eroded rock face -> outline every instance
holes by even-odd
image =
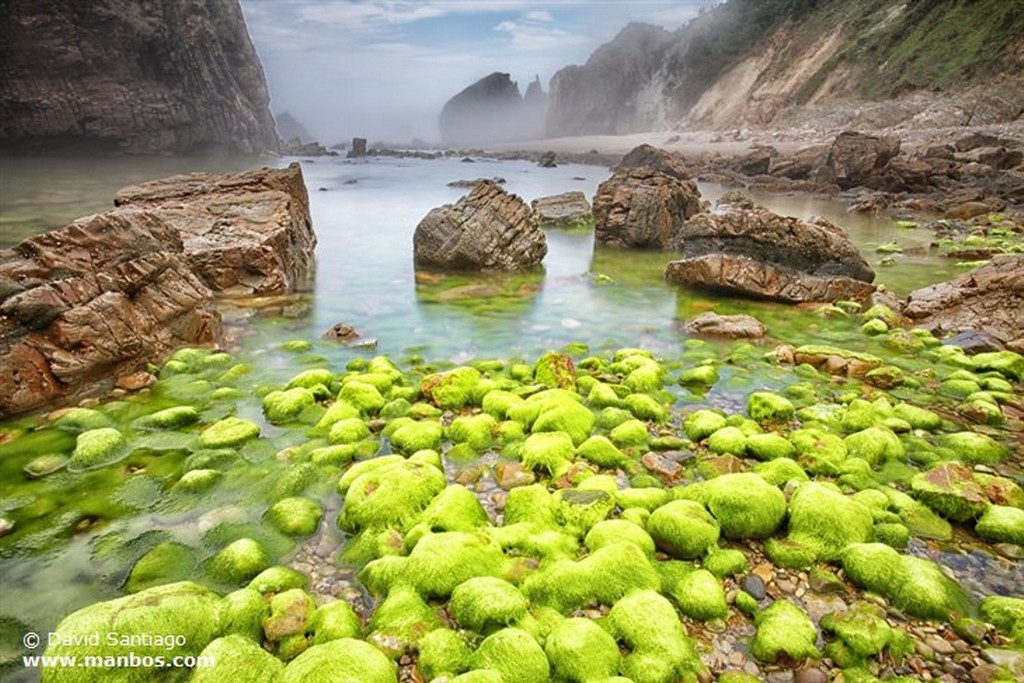
[[[186,256],[193,271],[217,294],[241,296],[283,294],[302,288],[310,272],[316,240],[309,213],[308,197],[299,165],[294,163],[285,169],[264,169],[216,175],[200,173],[176,176],[122,188],[115,197],[115,205],[144,208],[158,215],[180,233]]]
[[[137,208],[122,208],[76,221],[66,227],[30,238],[9,250],[0,251],[0,415],[13,414],[92,392],[110,389],[121,375],[129,375],[180,346],[211,343],[220,336],[220,317],[213,307],[211,290],[191,271],[179,234],[162,215]]]
[[[669,249],[678,243],[684,223],[702,210],[700,195],[695,182],[680,179],[650,168],[641,167],[617,169],[612,177],[600,185],[594,199],[595,242],[622,247]]]
[[[277,149],[278,142],[263,70],[252,46],[238,0],[198,3],[187,0],[95,0],[88,2],[35,2],[31,0],[13,0],[0,4],[0,110],[0,146],[14,151],[105,152],[126,152],[138,154],[228,152],[254,154]]]
[[[926,328],[939,336],[969,330],[980,330],[994,337],[1011,349],[1020,352],[1024,351],[1024,253],[995,256],[991,262],[947,282],[940,283],[914,291],[908,298],[904,314],[915,322],[916,326]]]
[[[447,204],[432,210],[418,224],[414,234],[414,259],[417,267],[436,268],[446,270],[482,270],[515,271],[527,270],[539,264],[547,252],[546,238],[529,206],[517,196],[506,192],[492,181],[484,180],[476,185],[470,193],[453,204]]]
[[[833,143],[826,161],[824,182],[833,182],[843,189],[861,186],[874,186],[888,163],[900,153],[900,140],[896,137],[876,137],[853,131],[847,131],[838,135]]]
[[[679,156],[648,144],[641,144],[634,148],[623,157],[617,166],[616,170],[631,168],[649,168],[681,180],[687,180],[693,177],[693,173],[683,158]]]
[[[874,273],[841,228],[820,217],[808,222],[796,218],[780,216],[763,208],[750,210],[735,207],[723,214],[703,213],[686,222],[679,234],[678,246],[683,249],[684,259],[669,263],[665,278],[675,282],[743,294],[749,296],[789,302],[830,301],[841,299],[864,300],[873,290]]]
[[[534,199],[531,204],[540,224],[544,226],[557,227],[569,227],[586,223],[593,220],[592,209],[583,192],[579,191],[571,191],[556,195]]]

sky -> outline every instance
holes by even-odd
[[[464,88],[495,71],[510,73],[522,91],[538,75],[545,92],[555,71],[570,64],[582,64],[597,47],[613,38],[629,21],[642,21],[675,30],[717,0],[415,0],[241,0],[249,31],[266,73],[274,115],[287,111],[303,123],[313,136],[328,146],[360,135],[372,141],[405,142],[418,138],[431,142],[438,140],[437,118],[444,103]]]

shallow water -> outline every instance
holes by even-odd
[[[671,253],[594,248],[591,232],[547,231],[549,249],[542,272],[511,276],[443,276],[416,274],[412,260],[412,238],[416,223],[433,207],[458,199],[466,190],[445,187],[450,180],[502,175],[506,189],[527,199],[579,189],[591,198],[608,169],[571,164],[547,170],[528,162],[320,158],[302,161],[318,241],[316,271],[311,293],[292,296],[281,311],[236,312],[227,316],[237,337],[237,357],[256,366],[236,414],[263,423],[265,440],[242,455],[253,465],[245,476],[226,483],[201,501],[182,506],[162,492],[166,473],[179,469],[184,456],[179,444],[155,444],[149,453],[133,454],[127,466],[77,476],[63,473],[27,485],[21,473],[29,450],[68,451],[67,442],[22,447],[27,455],[11,450],[0,463],[0,514],[24,505],[24,496],[32,496],[39,511],[33,537],[0,541],[0,618],[11,617],[42,631],[51,630],[61,617],[86,604],[116,595],[132,561],[159,541],[171,539],[212,550],[225,544],[224,536],[207,537],[209,530],[228,528],[228,540],[250,534],[282,553],[291,543],[257,524],[268,503],[261,476],[272,476],[277,465],[275,455],[293,444],[294,433],[265,424],[254,392],[326,360],[336,372],[351,358],[385,354],[400,360],[417,354],[431,361],[482,358],[534,358],[547,350],[582,341],[594,351],[640,346],[674,359],[687,348],[680,324],[702,311],[751,313],[768,325],[770,338],[761,349],[767,352],[775,342],[853,344],[862,350],[889,354],[880,342],[863,336],[857,318],[832,318],[780,304],[723,298],[666,284],[662,274]],[[111,205],[113,192],[124,184],[187,170],[192,162],[176,159],[126,160],[83,163],[46,160],[3,161],[2,247],[30,234]],[[891,221],[849,214],[841,201],[755,194],[752,198],[776,212],[804,217],[823,215],[844,227],[872,264],[879,262],[876,246],[895,240],[909,249],[894,267],[876,267],[877,280],[901,295],[959,272],[953,263],[927,251],[930,232],[896,229]],[[763,366],[752,371],[726,364],[713,391],[703,398],[676,389],[683,404],[704,401],[739,413],[750,390],[794,381],[791,371]],[[319,342],[306,354],[282,353],[278,345],[288,340],[314,340],[338,321],[351,324],[378,344],[375,350],[360,350]],[[227,170],[252,166],[251,159],[208,162],[202,170]],[[147,408],[130,400],[119,407],[123,420],[153,410],[151,397]],[[713,202],[726,188],[702,184],[703,196]],[[220,417],[215,404],[204,412],[204,423]],[[133,476],[131,466],[145,467],[148,478]]]

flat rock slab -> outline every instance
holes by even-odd
[[[743,314],[722,315],[712,312],[705,312],[691,319],[684,324],[683,329],[687,333],[705,336],[734,339],[743,338],[761,338],[767,333],[767,329],[759,320],[752,316]]]
[[[518,196],[507,193],[496,183],[485,180],[478,183],[471,192],[453,204],[447,204],[432,210],[417,225],[414,235],[414,257],[416,266],[446,270],[477,271],[524,271],[539,265],[547,252],[546,238],[529,206]]]
[[[550,227],[572,227],[592,221],[593,215],[591,207],[584,193],[580,191],[571,191],[556,195],[534,199],[531,204],[541,226]]]
[[[115,196],[115,205],[144,208],[158,215],[181,234],[185,254],[193,270],[216,294],[223,296],[243,296],[284,294],[303,287],[310,274],[316,240],[310,217],[308,197],[300,166],[294,163],[285,169],[262,169],[217,175],[200,173],[175,176],[123,188]]]

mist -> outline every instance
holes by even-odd
[[[435,0],[413,3],[339,1],[335,2],[276,2],[272,0],[241,0],[249,31],[265,70],[274,114],[289,112],[323,144],[343,143],[358,135],[374,142],[408,143],[416,139],[436,145],[441,139],[437,122],[447,100],[490,73],[507,72],[523,91],[538,76],[545,94],[554,73],[566,65],[584,63],[594,49],[611,38],[630,21],[640,21],[675,29],[697,16],[700,9],[717,3],[706,0],[631,2],[538,2],[519,0]]]

